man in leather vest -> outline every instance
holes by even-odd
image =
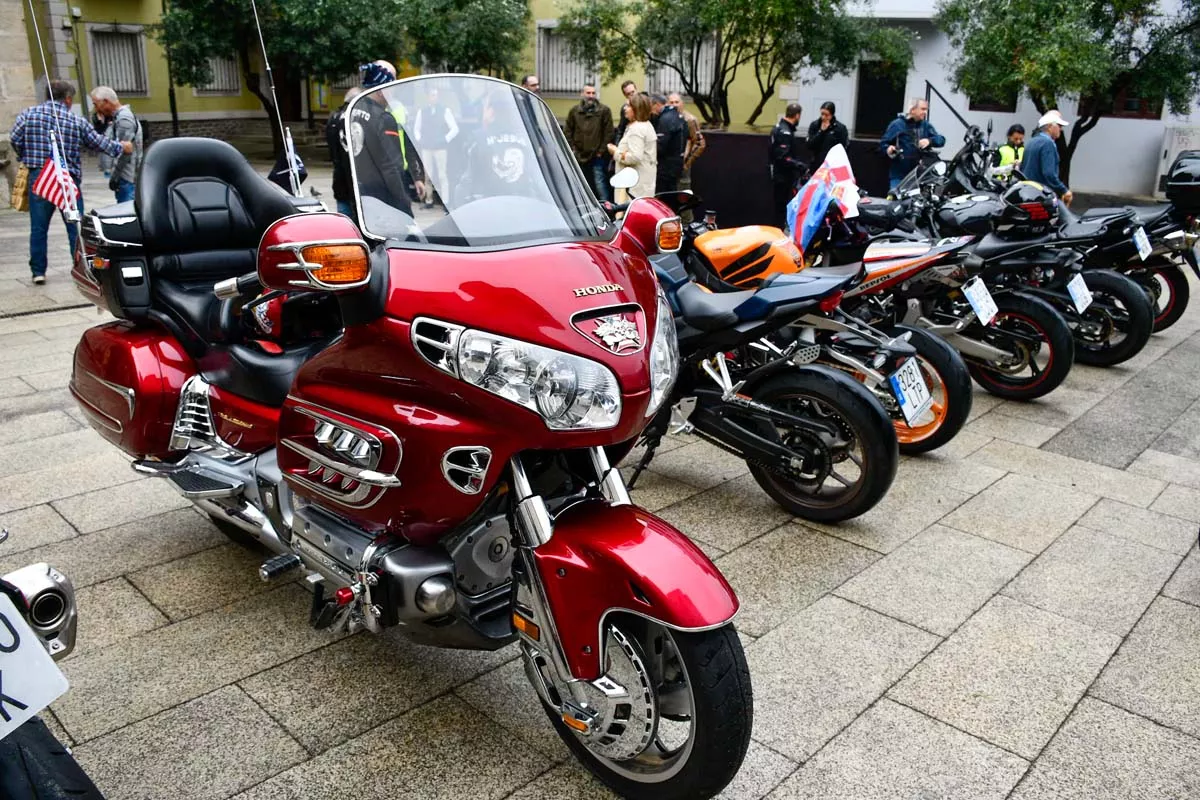
[[[800,140],[797,132],[803,108],[797,103],[790,103],[786,108],[785,113],[770,133],[769,161],[773,190],[773,198],[774,224],[782,228],[786,226],[786,208],[792,197],[795,185],[804,173],[805,164],[801,157]]]

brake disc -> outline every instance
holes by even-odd
[[[640,654],[629,638],[614,626],[609,626],[606,645],[607,669],[602,678],[592,683],[582,683],[589,704],[597,713],[590,736],[580,738],[587,748],[597,755],[615,761],[630,760],[645,751],[657,733],[659,714],[652,679]]]

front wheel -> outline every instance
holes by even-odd
[[[565,724],[560,713],[543,705],[555,729],[575,757],[603,782],[621,796],[633,800],[704,800],[718,794],[732,779],[743,763],[751,737],[753,709],[750,675],[744,652],[732,623],[704,632],[680,632],[639,616],[613,614],[605,626],[604,674],[607,691],[600,691],[593,682],[582,684],[590,705],[599,712],[591,734],[579,733]]]
[[[1144,289],[1130,278],[1109,270],[1098,270],[1083,271],[1084,281],[1093,296],[1092,302],[1081,315],[1074,315],[1075,359],[1081,363],[1099,367],[1113,366],[1128,360],[1142,350],[1152,334],[1154,321],[1154,309]]]
[[[938,448],[949,442],[965,425],[972,406],[973,396],[970,374],[964,361],[957,351],[938,336],[917,327],[899,325],[887,331],[892,337],[910,333],[909,342],[916,350],[918,362],[932,396],[932,405],[910,428],[901,415],[894,423],[900,453],[908,455],[924,453]]]
[[[841,373],[824,367],[808,366],[772,376],[749,392],[755,402],[813,421],[824,427],[828,432],[816,437],[810,429],[789,426],[785,423],[762,423],[761,435],[780,443],[796,454],[788,465],[747,461],[750,471],[761,488],[788,512],[800,518],[831,524],[859,516],[875,506],[890,488],[898,466],[897,437],[891,420],[875,397],[858,382]]]
[[[1186,270],[1180,265],[1163,256],[1156,256],[1137,268],[1122,272],[1141,286],[1149,295],[1154,305],[1154,319],[1153,332],[1158,333],[1174,325],[1183,315],[1187,308],[1190,298],[1190,286]]]
[[[970,325],[962,335],[988,344],[1009,354],[1003,361],[991,362],[969,361],[968,368],[973,379],[984,389],[994,395],[1008,399],[1023,401],[1035,399],[1051,392],[1066,379],[1074,360],[1074,343],[1071,330],[1060,314],[1045,301],[1017,292],[1005,292],[994,297],[999,312],[987,328],[977,324]]]

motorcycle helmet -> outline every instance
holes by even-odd
[[[995,220],[994,228],[997,234],[1009,237],[1029,237],[1043,235],[1058,228],[1059,220],[1059,206],[1058,199],[1054,193],[1040,184],[1032,181],[1021,181],[1008,188],[1002,196],[1002,206]]]

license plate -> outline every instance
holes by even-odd
[[[889,377],[890,384],[907,423],[910,427],[928,410],[932,403],[932,397],[916,358],[909,358],[898,370]]]
[[[1144,261],[1151,255],[1153,248],[1143,227],[1139,226],[1135,231],[1133,235],[1132,240],[1136,247],[1140,259]]]
[[[979,277],[975,277],[962,286],[962,290],[980,323],[986,326],[992,322],[998,312],[996,304],[989,290]]]
[[[1093,300],[1093,296],[1086,284],[1083,275],[1077,273],[1067,285],[1068,290],[1077,312],[1081,314],[1089,307]]]
[[[67,680],[7,595],[0,593],[0,739],[4,738],[64,693],[68,687]]]

